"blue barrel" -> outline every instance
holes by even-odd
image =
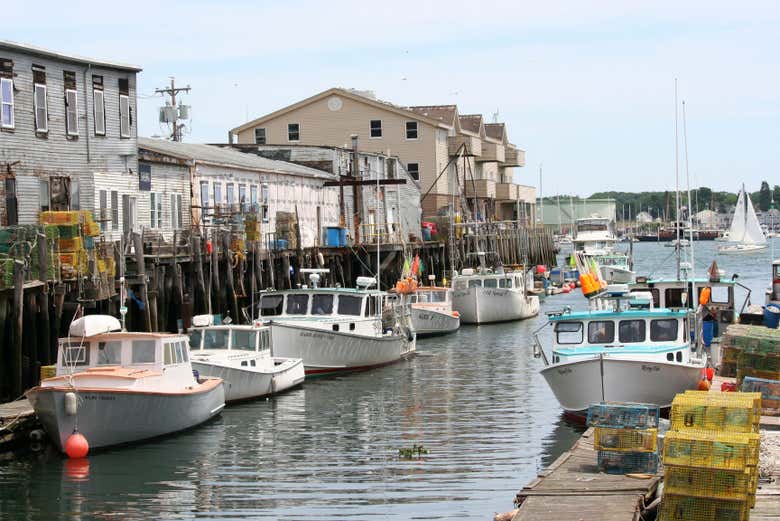
[[[336,227],[326,227],[326,245],[330,247],[336,247],[340,246],[340,228]]]
[[[780,307],[771,304],[764,307],[763,323],[766,327],[770,328],[777,329],[780,322]]]
[[[423,227],[422,230],[423,240],[426,241],[430,241],[431,239],[431,231],[428,227]]]
[[[705,346],[710,347],[714,334],[714,328],[716,323],[710,320],[706,320],[702,322],[702,340]]]

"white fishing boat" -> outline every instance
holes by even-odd
[[[614,232],[611,219],[597,216],[577,219],[575,223],[574,251],[583,254],[586,260],[596,262],[599,267],[601,278],[608,283],[629,283],[633,281],[634,273],[631,267],[631,261],[627,254],[615,250],[614,245],[618,240]]]
[[[304,368],[302,359],[273,357],[270,327],[259,324],[249,325],[214,325],[212,315],[201,315],[193,317],[193,327],[190,331],[191,364],[200,375],[220,378],[224,380],[226,403],[258,398],[279,393],[299,385],[304,381]]]
[[[412,324],[418,337],[440,335],[455,332],[460,328],[460,313],[453,310],[452,289],[444,287],[432,286],[419,287],[413,292],[405,296],[405,301],[411,305]]]
[[[113,317],[94,315],[75,320],[69,329],[70,336],[59,341],[56,376],[42,380],[40,385],[28,391],[27,396],[46,431],[57,447],[62,451],[68,437],[77,429],[88,441],[90,448],[100,448],[147,439],[188,429],[208,420],[221,411],[225,403],[223,381],[219,378],[196,378],[193,373],[186,336],[156,333],[139,333],[120,331],[121,324]]]
[[[745,190],[743,185],[739,193],[737,203],[729,232],[729,242],[735,243],[719,247],[718,251],[725,254],[740,253],[748,253],[765,249],[767,248],[767,242],[756,215],[751,201]]]
[[[590,311],[573,313],[567,310],[549,315],[549,324],[553,329],[553,339],[550,359],[543,351],[537,332],[534,336],[535,355],[544,359],[545,367],[541,372],[564,410],[573,413],[579,413],[587,409],[590,404],[605,401],[650,403],[668,408],[677,393],[696,388],[706,364],[706,355],[698,355],[691,346],[687,311],[653,308],[650,296],[624,295],[616,297],[594,299],[598,304]]]
[[[274,354],[281,357],[303,359],[306,375],[314,375],[367,369],[392,363],[413,355],[416,348],[416,339],[409,308],[401,303],[398,295],[368,288],[376,282],[374,278],[358,277],[358,288],[316,288],[317,274],[311,274],[314,287],[289,290],[263,292],[260,301],[260,319],[271,325]]]
[[[514,271],[505,273],[500,269],[495,272],[487,268],[472,269],[468,268],[463,270],[452,279],[452,290],[453,308],[459,312],[462,324],[482,324],[523,319],[535,316],[539,313],[539,297],[528,293],[529,286],[526,280],[526,273],[522,271]]]

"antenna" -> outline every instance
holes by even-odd
[[[189,93],[191,89],[189,85],[185,87],[175,87],[175,77],[170,77],[171,82],[170,87],[159,89],[155,89],[155,93],[170,96],[170,101],[166,101],[166,105],[160,108],[160,122],[172,125],[172,130],[171,139],[177,142],[181,142],[181,132],[185,125],[178,120],[185,120],[190,119],[190,105],[177,105],[176,95],[181,92]]]

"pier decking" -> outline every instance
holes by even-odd
[[[0,449],[27,438],[30,431],[39,423],[29,402],[26,398],[12,402],[0,404]]]
[[[629,521],[637,518],[642,502],[648,503],[654,495],[662,476],[661,471],[654,475],[639,475],[632,477],[599,473],[596,466],[597,454],[593,445],[593,428],[587,430],[570,450],[564,453],[533,481],[518,492],[515,501],[520,507],[512,521],[539,521],[543,520],[558,521]]]

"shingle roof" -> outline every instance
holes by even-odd
[[[483,118],[482,115],[477,114],[475,115],[460,115],[459,117],[461,128],[470,132],[479,133],[480,128],[480,124]]]
[[[416,106],[408,107],[408,109],[414,111],[414,112],[427,117],[441,121],[449,125],[453,123],[457,110],[456,105],[440,105],[436,106]]]
[[[505,123],[488,123],[484,125],[486,134],[487,136],[497,140],[503,140],[505,133]]]
[[[288,162],[269,159],[250,153],[242,152],[228,148],[211,145],[184,143],[138,137],[138,147],[154,152],[196,162],[200,162],[237,167],[259,171],[304,176],[327,179],[333,179],[333,175],[324,171]]]
[[[0,48],[3,48],[45,57],[77,63],[89,64],[102,67],[138,72],[142,70],[140,67],[128,64],[93,59],[76,55],[71,55],[31,45],[0,39]]]

